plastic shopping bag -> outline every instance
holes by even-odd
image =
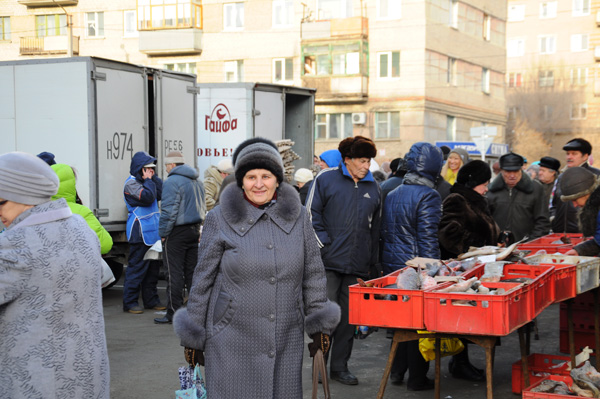
[[[455,355],[461,352],[465,348],[461,340],[457,338],[440,338],[440,353],[442,357],[448,356]],[[419,341],[419,349],[422,355],[426,361],[435,360],[435,338],[420,338]],[[419,333],[427,333],[423,332],[419,331]]]
[[[190,366],[186,367],[179,367],[179,373],[180,381],[182,389],[175,391],[176,399],[207,399],[207,394],[201,372],[200,365],[197,364],[194,369]]]

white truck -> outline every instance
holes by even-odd
[[[302,158],[294,162],[295,168],[308,167],[313,163],[314,143],[314,121],[315,89],[260,83],[209,83],[197,85],[200,91],[197,97],[198,123],[198,144],[197,153],[199,170],[202,172],[212,165],[216,165],[222,158],[231,158],[237,145],[248,138],[259,136],[275,141],[289,139],[295,142],[293,150]]]
[[[114,245],[106,259],[118,280],[128,253],[125,232],[127,213],[123,196],[123,185],[128,176],[131,158],[137,151],[146,151],[158,159],[157,174],[164,178],[163,157],[172,150],[182,151],[188,164],[196,167],[196,96],[198,92],[195,76],[92,57],[76,57],[38,60],[0,61],[0,128],[1,152],[22,151],[37,154],[45,150],[54,154],[57,162],[73,166],[77,172],[77,191],[84,204],[90,208],[113,237]]]

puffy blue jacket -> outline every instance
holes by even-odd
[[[174,167],[169,174],[163,185],[160,219],[159,224],[159,236],[165,238],[172,232],[174,226],[200,223],[203,221],[206,211],[203,183],[198,180],[199,173],[196,170],[186,164]]]
[[[381,204],[379,187],[373,178],[370,171],[362,180],[355,183],[344,164],[340,162],[339,166],[321,171],[313,181],[306,203],[306,208],[310,210],[313,225],[321,251],[322,258],[326,269],[341,273],[369,277],[369,268],[377,263]]]
[[[442,214],[440,194],[434,189],[434,183],[440,172],[443,162],[443,156],[440,149],[428,143],[416,143],[411,148],[406,157],[408,166],[408,172],[404,178],[403,184],[390,192],[386,199],[382,218],[381,237],[383,246],[381,263],[384,273],[388,274],[400,268],[405,267],[406,261],[418,256],[439,259],[440,253],[438,238],[438,227]]]

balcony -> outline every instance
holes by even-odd
[[[189,55],[200,54],[202,51],[202,30],[195,28],[189,28],[185,29],[172,29],[150,30],[139,30],[139,48],[140,52],[153,56],[166,55]]]
[[[68,54],[68,44],[69,36],[48,36],[44,37],[20,37],[20,55],[43,55],[64,54]],[[73,55],[79,55],[79,36],[73,36]]]
[[[18,0],[18,4],[24,5],[28,7],[49,7],[68,6],[77,5],[79,0],[22,0]]]
[[[366,102],[368,98],[368,80],[367,76],[358,75],[340,76],[312,76],[306,75],[301,78],[303,86],[317,89],[315,101],[317,104],[346,103],[355,103]]]
[[[358,37],[366,38],[368,35],[368,19],[364,17],[350,17],[352,18],[334,19],[323,21],[306,22],[301,24],[301,36],[303,41],[308,40],[337,38]]]

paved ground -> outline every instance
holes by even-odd
[[[172,326],[154,325],[153,318],[161,315],[153,311],[147,311],[139,316],[123,312],[121,303],[122,289],[119,284],[104,292],[104,307],[111,372],[111,397],[115,399],[174,398],[174,390],[178,389],[177,368],[185,364],[182,348],[173,332]],[[391,341],[385,337],[385,331],[379,331],[366,339],[355,341],[355,349],[350,362],[350,370],[354,372],[360,382],[358,386],[345,386],[336,382],[331,382],[332,398],[375,398],[379,387]],[[513,399],[519,397],[511,392],[511,364],[519,359],[518,336],[514,333],[502,339],[501,347],[497,347],[494,374],[494,399]],[[558,354],[559,323],[558,318],[558,305],[553,305],[542,313],[538,319],[540,335],[540,341],[532,340],[532,353]],[[447,372],[448,357],[442,360],[441,399],[485,398],[485,384],[453,379]],[[405,385],[397,386],[388,384],[384,398],[433,398],[433,391],[408,392]],[[306,351],[304,363],[304,399],[311,398],[311,363]],[[472,362],[481,368],[484,364],[484,351],[480,348],[471,344],[470,351]],[[161,281],[159,294],[165,300],[164,281]],[[434,365],[432,361],[428,376],[434,378]]]

